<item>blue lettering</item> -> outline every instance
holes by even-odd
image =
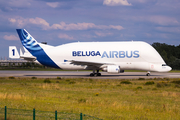
[[[114,58],[114,55],[117,59],[118,57],[118,52],[116,51],[112,51],[112,58]]]
[[[87,56],[83,54],[83,50],[82,52],[82,56]]]
[[[15,55],[15,49],[12,49],[13,55],[14,57]]]
[[[111,58],[111,51],[109,51],[109,58]]]
[[[139,58],[139,51],[134,51],[134,56],[132,57],[136,58]]]
[[[95,56],[95,51],[92,51],[91,54],[91,56]]]
[[[125,58],[125,52],[123,51],[119,51],[119,58]]]
[[[86,50],[86,56],[90,56],[90,50],[88,55],[88,52]]]
[[[100,52],[98,51],[97,50],[96,57],[97,55],[101,56]]]
[[[72,56],[76,56],[76,51],[73,51],[72,54]]]
[[[104,51],[102,57],[101,58],[105,57],[109,58],[108,53],[107,55],[106,51]]]
[[[132,52],[131,50],[131,55],[129,57],[128,55],[128,51],[126,51],[126,56],[127,58],[131,58],[132,57]]]
[[[81,56],[81,51],[77,51],[77,56]]]
[[[139,51],[135,50],[136,51],[107,51],[109,52],[104,51],[102,55],[102,57],[101,54],[99,51],[72,51],[72,56],[97,56],[101,56],[101,59],[102,58],[106,57],[107,58],[123,58],[127,57],[128,58],[133,58],[131,57],[135,58],[139,58],[140,54],[139,56]],[[108,53],[110,54],[107,54]]]

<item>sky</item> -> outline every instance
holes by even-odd
[[[74,42],[89,42],[100,41],[144,41],[150,44],[157,42],[178,46],[180,43],[180,0],[0,0],[0,58],[8,57],[9,51],[8,53],[9,46],[17,46],[18,48],[22,47],[21,43],[17,34],[16,29],[25,29],[39,42],[46,42],[50,45],[57,46],[63,44]]]

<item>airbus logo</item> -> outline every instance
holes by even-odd
[[[139,51],[135,50],[136,51],[107,51],[109,52],[105,51],[104,51],[102,55],[101,54],[99,51],[72,51],[72,56],[74,57],[78,56],[76,57],[85,56],[101,56],[101,58],[139,58],[140,54],[139,56]]]

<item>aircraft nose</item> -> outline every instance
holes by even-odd
[[[173,69],[169,66],[167,66],[167,70],[170,71]]]

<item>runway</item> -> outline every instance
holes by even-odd
[[[0,77],[7,77],[11,76],[18,77],[31,77],[46,78],[54,78],[58,77],[69,78],[87,78],[104,79],[131,79],[146,78],[144,79],[151,78],[180,78],[180,73],[160,73],[152,72],[150,76],[146,76],[146,72],[128,72],[116,74],[109,74],[106,72],[101,72],[102,76],[94,77],[90,77],[89,75],[91,71],[17,71],[19,70],[15,71],[5,70],[0,70]]]

